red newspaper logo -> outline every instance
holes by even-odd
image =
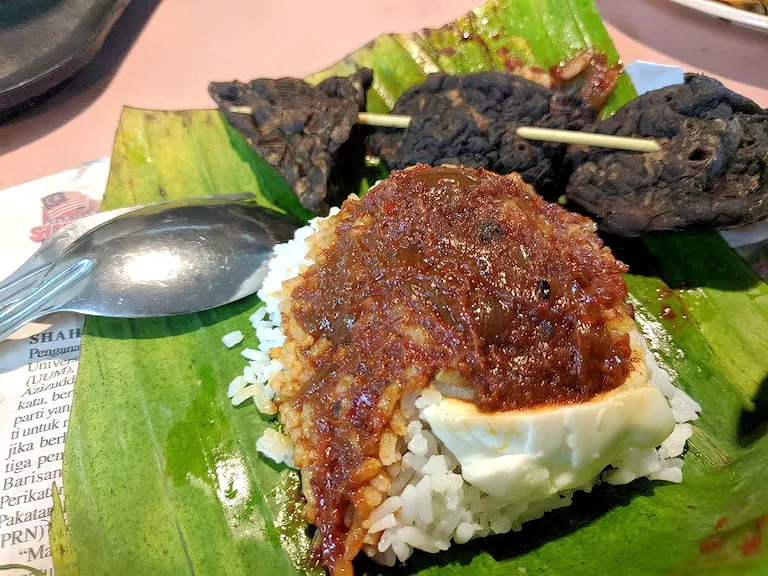
[[[80,218],[96,213],[99,209],[100,203],[77,191],[66,191],[52,194],[42,198],[42,215],[43,225],[32,228],[30,239],[35,242],[42,242],[69,223]]]

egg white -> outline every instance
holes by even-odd
[[[448,398],[422,409],[422,418],[428,422],[432,431],[458,459],[464,479],[492,497],[514,500],[538,500],[562,491],[588,485],[610,464],[618,461],[631,449],[649,449],[660,445],[673,431],[675,420],[666,398],[653,383],[654,375],[661,370],[648,352],[643,336],[633,327],[630,332],[633,368],[625,383],[619,387],[583,403],[489,413],[480,412],[471,402]]]

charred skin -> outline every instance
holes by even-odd
[[[517,136],[516,128],[521,125],[560,129],[583,130],[596,120],[596,111],[576,96],[559,93],[515,75],[499,72],[483,72],[464,76],[455,76],[442,73],[432,74],[421,84],[408,89],[399,99],[392,113],[413,116],[407,130],[378,129],[368,139],[369,148],[392,169],[400,169],[419,163],[435,165],[452,164],[488,169],[502,174],[517,172],[541,194],[554,199],[563,192],[569,176],[563,165],[567,147],[563,145],[530,141]]]
[[[644,94],[624,106],[613,116],[597,124],[594,130],[607,134],[656,138],[661,143],[662,151],[646,154],[606,150],[572,151],[568,160],[575,168],[567,187],[567,198],[597,220],[602,232],[626,236],[639,236],[649,232],[695,228],[720,228],[757,222],[768,217],[768,114],[752,101],[729,90],[712,78],[696,75],[687,75],[684,83]]]
[[[258,79],[246,84],[239,82],[210,83],[208,90],[229,123],[242,133],[255,152],[276,169],[291,187],[304,207],[317,214],[326,214],[330,205],[341,201],[359,176],[364,162],[363,130],[356,124],[358,112],[365,110],[365,94],[372,81],[372,71],[363,68],[348,78],[331,77],[314,87],[297,78]],[[249,107],[251,114],[229,112],[232,106]]]
[[[287,367],[269,381],[276,393],[283,430],[295,446],[294,461],[301,470],[308,519],[318,528],[312,557],[335,574],[351,574],[353,560],[363,545],[375,545],[379,535],[368,535],[362,523],[386,496],[392,481],[387,468],[397,463],[405,448],[404,437],[408,422],[416,416],[412,402],[428,384],[473,403],[482,411],[522,409],[582,402],[622,385],[631,369],[628,335],[611,330],[610,325],[630,319],[622,273],[627,270],[596,237],[592,221],[541,200],[516,174],[504,177],[485,171],[462,168],[418,166],[392,175],[361,199],[347,199],[340,213],[323,222],[308,242],[313,265],[284,284],[280,309],[286,342],[271,354]]]

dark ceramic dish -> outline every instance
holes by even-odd
[[[88,63],[100,49],[109,31],[131,0],[0,0],[0,110],[11,108],[50,89],[70,77]]]

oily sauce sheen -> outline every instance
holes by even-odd
[[[304,282],[291,292],[291,314],[312,338],[330,341],[330,347],[313,359],[313,377],[292,400],[295,408],[313,416],[316,437],[311,440],[318,456],[308,469],[322,542],[315,552],[317,559],[333,570],[336,560],[345,553],[345,531],[356,496],[355,472],[365,459],[379,455],[381,434],[389,426],[395,406],[391,399],[406,398],[432,383],[444,393],[471,401],[482,411],[520,410],[585,401],[623,384],[631,368],[628,335],[612,333],[607,323],[618,314],[626,314],[627,287],[621,275],[626,269],[599,241],[590,220],[544,201],[515,175],[505,177],[475,169],[419,166],[393,174],[358,201],[347,201],[337,218],[332,244],[312,256],[317,262],[304,273]]]

